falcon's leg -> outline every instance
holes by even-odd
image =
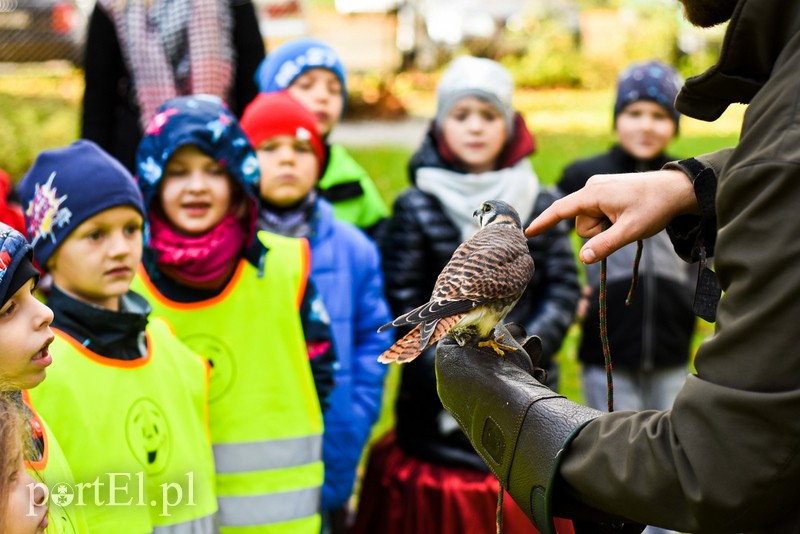
[[[516,347],[508,345],[502,344],[504,336],[502,335],[495,338],[494,336],[488,340],[478,343],[478,347],[489,347],[493,349],[499,356],[503,356],[506,351],[512,352],[518,350]]]
[[[478,335],[477,329],[473,327],[468,327],[466,328],[455,328],[450,331],[451,334],[458,344],[461,348],[471,342],[476,335]]]

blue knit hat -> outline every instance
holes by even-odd
[[[634,63],[621,73],[618,78],[617,93],[614,109],[614,123],[625,107],[635,102],[643,100],[655,102],[665,108],[669,113],[675,124],[677,132],[679,124],[680,114],[675,107],[675,99],[682,84],[682,80],[678,73],[670,66],[656,61],[652,61],[645,63]]]
[[[21,233],[4,223],[0,223],[0,308],[4,305],[23,284],[32,278],[38,278],[38,273],[32,264],[32,247]]]
[[[25,215],[26,226],[34,252],[34,258],[42,269],[46,269],[47,261],[62,242],[83,222],[102,211],[119,206],[130,206],[144,215],[144,209],[140,192],[132,176],[119,162],[90,140],[79,140],[66,147],[41,152],[18,186],[18,192]]]
[[[287,89],[295,79],[308,70],[315,68],[322,68],[332,71],[339,79],[341,84],[343,101],[347,103],[346,71],[341,59],[334,49],[327,44],[319,40],[310,38],[303,38],[286,42],[267,55],[258,68],[255,77],[260,91],[268,93]]]
[[[208,95],[195,95],[172,98],[164,102],[147,127],[143,138],[137,150],[136,161],[137,176],[144,199],[144,205],[148,210],[158,191],[158,185],[163,176],[164,169],[172,155],[183,146],[192,145],[222,165],[236,182],[241,185],[252,205],[256,206],[260,175],[259,162],[249,140],[240,127],[235,117],[219,97]]]

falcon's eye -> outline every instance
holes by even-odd
[[[485,212],[487,212],[491,211],[491,206],[487,204],[484,204],[482,207],[482,211]]]

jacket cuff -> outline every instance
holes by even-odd
[[[700,215],[684,215],[674,218],[667,227],[667,231],[676,252],[682,259],[693,263],[701,260],[701,256],[712,257],[714,253],[717,227],[715,207],[717,176],[713,166],[694,158],[667,163],[663,168],[670,170],[678,170],[687,175],[692,182],[700,211]]]
[[[713,257],[717,230],[715,206],[717,179],[717,170],[730,151],[724,150],[710,155],[703,161],[694,158],[666,164],[664,168],[683,171],[692,181],[695,194],[700,210],[700,216],[681,216],[673,220],[667,228],[668,234],[678,255],[686,261],[700,262],[697,285],[694,297],[693,310],[696,315],[709,322],[715,322],[716,312],[721,293],[720,285],[715,273],[706,267],[707,258]]]

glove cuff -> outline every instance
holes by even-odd
[[[507,489],[515,501],[532,520],[541,534],[556,534],[553,518],[554,489],[558,475],[558,469],[565,451],[572,440],[585,425],[603,413],[573,402],[563,397],[538,400],[532,404],[526,414],[516,441],[516,451],[520,452],[513,457]]]

